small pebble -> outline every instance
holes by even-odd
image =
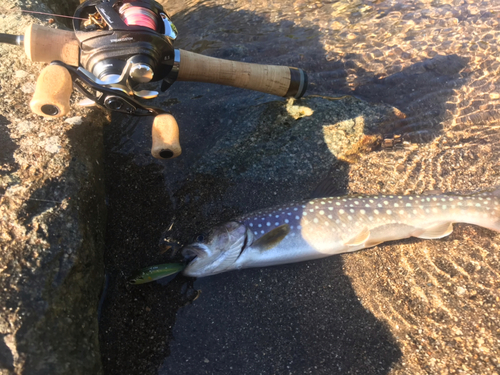
[[[76,117],[67,118],[65,121],[65,122],[70,124],[73,125],[81,125],[83,122],[82,116],[74,116]]]

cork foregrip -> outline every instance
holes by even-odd
[[[79,43],[75,36],[74,32],[65,30],[55,29],[33,24],[26,29],[24,37],[24,44],[27,57],[34,62],[51,62],[55,60],[59,60],[69,65],[75,66],[79,66]]]
[[[262,92],[281,96],[285,96],[290,88],[291,78],[290,68],[286,66],[264,65],[232,61],[205,56],[184,50],[180,50],[180,65],[178,75],[178,80],[183,81],[193,81],[220,84]]]

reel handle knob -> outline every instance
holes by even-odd
[[[178,125],[174,117],[169,114],[162,114],[155,117],[152,128],[152,145],[151,152],[152,156],[158,159],[169,159],[177,157],[181,154],[181,147],[179,141],[179,130]]]
[[[49,65],[42,70],[37,80],[35,92],[30,103],[31,110],[35,113],[39,115],[51,118],[60,117],[66,115],[70,109],[70,98],[72,91],[72,79],[68,70],[61,66],[57,65]]]

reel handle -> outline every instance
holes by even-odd
[[[193,81],[218,84],[253,90],[279,96],[301,98],[307,89],[307,75],[303,70],[286,66],[266,65],[240,62],[222,59],[206,56],[184,50],[180,50],[180,61],[178,75],[177,79],[183,81]]]
[[[72,91],[72,79],[68,70],[61,66],[57,65],[49,65],[42,70],[37,80],[34,94],[30,104],[31,110],[35,113],[42,116],[53,118],[64,116],[70,111],[70,98]]]
[[[170,114],[162,114],[155,117],[152,128],[152,145],[151,152],[152,156],[158,159],[169,159],[177,157],[181,154],[181,147],[179,141],[179,130],[178,125],[174,117]]]

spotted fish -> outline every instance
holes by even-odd
[[[206,276],[237,269],[269,266],[310,260],[371,247],[387,241],[413,237],[424,239],[437,239],[449,235],[453,229],[452,224],[458,222],[478,225],[495,231],[500,231],[500,189],[469,195],[440,194],[436,195],[399,195],[353,196],[322,198],[296,203],[287,204],[251,213],[213,228],[207,235],[199,236],[196,242],[185,247],[182,252],[186,258],[192,259],[183,272],[186,275],[196,277]]]

